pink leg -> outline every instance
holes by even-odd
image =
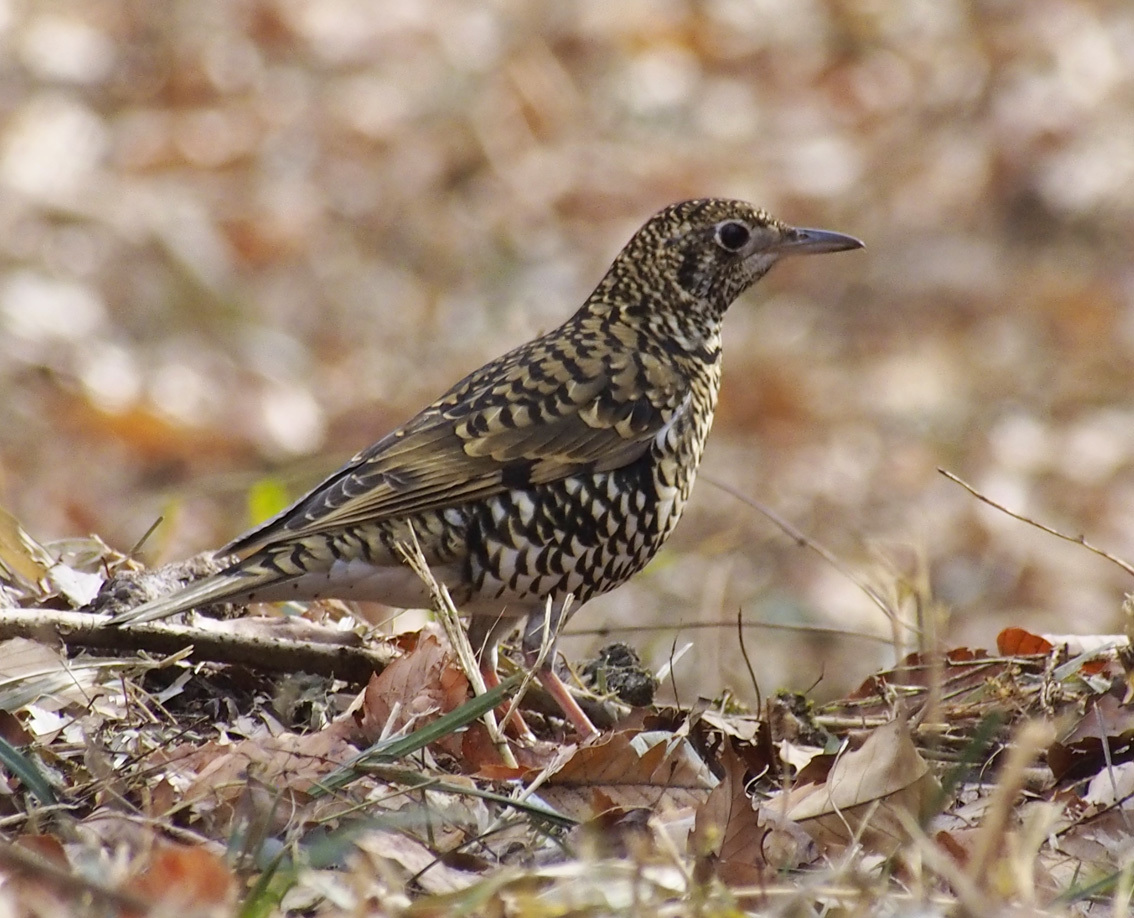
[[[557,703],[567,719],[576,729],[581,742],[587,742],[598,736],[599,732],[572,696],[566,686],[553,669],[556,653],[555,646],[562,621],[563,605],[559,603],[552,606],[550,617],[535,611],[529,616],[524,629],[522,644],[525,662],[530,667],[534,667],[545,642],[549,642],[543,663],[536,675],[541,684]]]
[[[534,735],[522,717],[518,708],[516,708],[506,722],[501,723],[502,728],[512,727],[517,737],[526,741],[535,741]],[[486,688],[490,690],[500,684],[499,677],[494,667],[486,662],[482,662],[481,671]],[[502,717],[506,714],[508,705],[506,704],[496,709],[498,716]]]
[[[495,618],[474,616],[468,628],[470,642],[480,659],[480,669],[486,688],[490,690],[500,684],[497,670],[498,664],[498,643],[507,633],[515,628],[516,620],[512,617]],[[534,742],[535,737],[517,708],[501,727],[506,729],[510,727],[514,735],[523,740]],[[506,715],[508,705],[504,705],[497,709],[498,716],[502,717]]]
[[[575,728],[579,735],[580,742],[585,743],[599,736],[599,732],[582,709],[575,700],[563,682],[548,664],[536,675],[546,691],[558,704],[566,717]]]

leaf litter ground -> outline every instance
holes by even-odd
[[[926,914],[1089,914],[1126,908],[1133,879],[1134,720],[1128,639],[1047,637],[1007,628],[994,652],[967,648],[911,655],[837,702],[818,705],[801,695],[779,694],[752,712],[724,700],[675,709],[638,705],[592,694],[587,709],[605,729],[601,740],[580,748],[519,671],[487,694],[473,695],[458,632],[432,624],[396,637],[371,635],[338,603],[313,604],[302,617],[246,614],[231,621],[192,616],[186,624],[113,629],[88,609],[99,594],[164,587],[188,571],[145,572],[96,541],[43,547],[7,518],[0,543],[0,729],[0,905],[18,915],[617,915],[890,913],[916,907]],[[534,743],[496,721],[518,689]],[[588,666],[591,686],[615,686],[626,673]],[[606,656],[625,668],[633,654],[618,647]]]

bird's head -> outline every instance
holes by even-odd
[[[654,310],[662,303],[687,308],[693,303],[705,308],[717,321],[736,298],[766,273],[778,259],[785,256],[827,253],[859,248],[864,244],[850,236],[830,231],[792,227],[743,201],[709,198],[675,203],[655,214],[638,230],[620,254],[597,293],[607,286],[620,300]]]

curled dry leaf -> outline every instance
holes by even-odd
[[[682,739],[675,742],[672,734],[658,732],[634,734],[619,732],[602,741],[575,750],[559,769],[551,774],[541,790],[541,795],[552,807],[579,819],[590,815],[595,790],[602,791],[604,800],[623,807],[651,807],[655,810],[697,805],[704,801],[717,781],[687,741]]]
[[[361,867],[364,861],[368,867],[358,871],[359,876],[383,877],[391,885],[397,883],[405,887],[412,883],[431,893],[445,894],[460,891],[479,881],[481,875],[453,868],[441,862],[439,854],[429,849],[421,842],[405,834],[383,830],[379,830],[361,835],[355,842],[356,855],[352,858],[355,867]]]
[[[889,855],[908,837],[903,827],[909,818],[918,821],[927,803],[937,795],[939,785],[914,745],[904,721],[893,721],[870,732],[861,748],[839,755],[824,782],[794,787],[781,804],[786,817],[800,824],[822,847],[841,847],[857,836],[869,850]]]
[[[188,805],[192,812],[215,830],[223,832],[230,825],[239,804],[251,790],[270,788],[272,818],[287,820],[289,807],[278,807],[277,796],[297,802],[322,778],[354,757],[358,750],[346,740],[351,724],[341,721],[317,733],[302,735],[286,733],[275,736],[264,735],[242,741],[230,747],[209,744],[190,757],[179,759],[174,766],[183,777],[188,769],[200,768],[180,796],[179,805]]]
[[[379,674],[372,677],[364,692],[361,726],[367,739],[372,742],[384,735],[398,732],[411,723],[417,727],[456,708],[465,701],[468,691],[468,679],[457,664],[454,654],[434,633],[426,632],[409,653],[391,663]]]
[[[729,744],[725,744],[720,760],[726,774],[698,809],[694,828],[689,837],[690,853],[697,859],[698,871],[705,871],[711,864],[722,881],[731,886],[755,886],[777,870],[795,868],[811,861],[814,856],[814,845],[804,831],[790,820],[780,818],[773,808],[756,809],[746,790],[746,766]]]

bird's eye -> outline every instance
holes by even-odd
[[[721,247],[731,252],[736,252],[740,250],[749,242],[751,235],[749,228],[745,224],[735,221],[727,221],[718,225],[716,233],[716,241]]]

